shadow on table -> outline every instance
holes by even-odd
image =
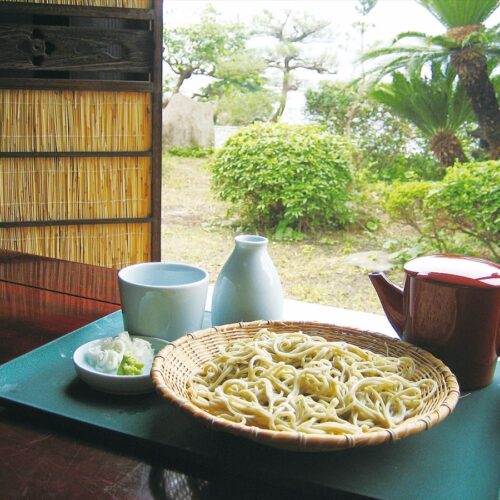
[[[364,498],[356,495],[337,493],[322,494],[317,492],[310,494],[306,492],[293,490],[261,483],[259,480],[251,481],[245,478],[230,476],[215,478],[209,480],[193,477],[174,470],[167,470],[157,467],[152,467],[149,478],[150,493],[155,500],[278,500],[282,499],[291,500],[302,500],[310,498],[317,500],[354,500]]]

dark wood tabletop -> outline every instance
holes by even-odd
[[[216,498],[275,498],[278,493],[271,485],[228,475],[221,472],[196,468],[188,463],[165,462],[142,454],[136,450],[101,442],[91,436],[67,430],[62,422],[52,422],[41,415],[27,415],[0,406],[0,498],[9,498],[157,498],[165,499]],[[119,309],[120,305],[116,270],[0,250],[0,363],[6,362]]]

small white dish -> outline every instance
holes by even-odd
[[[143,375],[119,375],[98,371],[86,361],[86,353],[91,345],[103,340],[101,339],[88,342],[77,348],[73,355],[74,364],[77,375],[85,382],[92,387],[102,392],[114,394],[129,395],[145,394],[154,391],[154,387],[150,375],[150,368]],[[167,343],[165,340],[149,337],[136,336],[151,343],[155,356]]]

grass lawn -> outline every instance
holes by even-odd
[[[382,308],[367,276],[368,270],[346,262],[346,258],[354,253],[382,249],[385,241],[397,239],[408,233],[408,229],[394,224],[384,224],[375,233],[354,229],[317,234],[299,242],[281,242],[270,240],[269,252],[277,268],[287,298],[377,313],[382,313]],[[165,156],[163,168],[162,207],[162,260],[189,263],[203,267],[210,273],[210,282],[214,284],[221,269],[234,246],[233,237],[242,233],[232,226],[226,215],[228,206],[214,198],[210,190],[210,175],[206,159],[185,158]],[[400,269],[395,268],[387,273],[396,282],[401,284],[404,275]]]

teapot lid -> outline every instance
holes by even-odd
[[[487,288],[495,288],[500,287],[500,266],[492,262],[477,258],[460,255],[448,254],[440,254],[416,258],[405,264],[404,268],[407,273],[418,278],[431,280],[454,285]]]

